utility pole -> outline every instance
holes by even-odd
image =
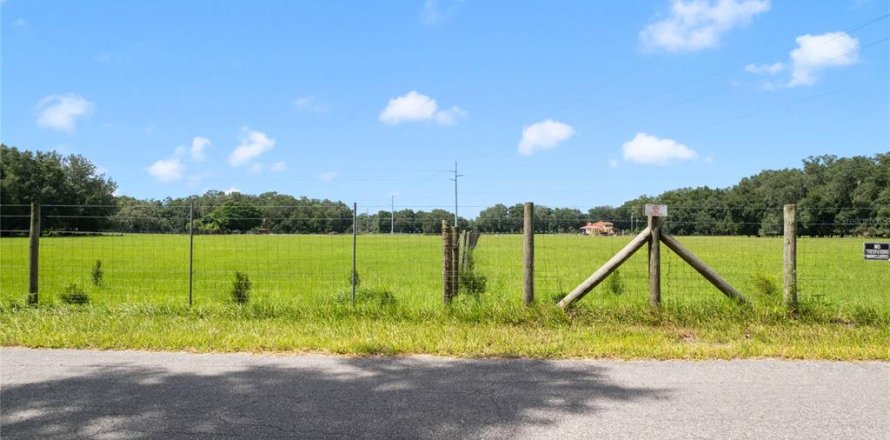
[[[391,195],[391,235],[395,234],[394,233],[394,195]]]
[[[464,176],[458,174],[457,162],[456,160],[453,172],[454,177],[448,180],[454,181],[454,227],[458,229],[458,178]]]

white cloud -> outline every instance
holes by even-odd
[[[233,187],[231,187],[223,192],[225,193],[223,194],[230,195],[234,193],[241,193],[241,190],[237,188]]]
[[[197,161],[201,161],[205,159],[204,150],[212,144],[210,140],[201,136],[197,136],[193,138],[190,149],[190,155],[192,159]]]
[[[181,180],[185,171],[185,167],[181,160],[177,157],[157,161],[147,168],[147,171],[160,182],[168,183]]]
[[[309,95],[297,98],[293,102],[293,106],[295,110],[300,111],[305,111],[313,113],[326,113],[330,111],[329,107],[320,103],[316,100],[314,96]]]
[[[281,172],[287,170],[286,163],[282,161],[279,161],[274,163],[269,167],[269,171],[272,172]]]
[[[244,127],[241,136],[239,136],[240,143],[230,155],[228,161],[231,166],[237,167],[248,163],[255,159],[265,152],[274,148],[275,140],[268,137],[265,133]]]
[[[775,75],[785,70],[786,67],[784,63],[779,62],[772,64],[765,64],[761,65],[749,64],[745,66],[744,70],[749,73],[767,75]]]
[[[406,122],[422,121],[432,119],[436,112],[437,106],[436,101],[425,95],[420,94],[415,91],[411,91],[406,95],[390,99],[386,107],[379,115],[379,120],[385,124],[394,125]]]
[[[387,105],[378,117],[381,122],[388,125],[396,125],[407,122],[435,121],[438,125],[454,125],[467,116],[467,112],[459,107],[455,106],[447,110],[439,110],[436,100],[412,90],[405,95],[390,99]]]
[[[327,183],[331,182],[332,181],[337,177],[337,173],[333,172],[322,172],[319,176],[319,178],[322,182]]]
[[[790,62],[786,64],[779,62],[769,65],[758,65],[750,64],[745,67],[745,71],[749,73],[775,75],[786,70],[790,70],[790,78],[786,81],[767,82],[764,86],[764,90],[773,90],[783,87],[811,86],[818,81],[818,72],[826,68],[850,66],[857,63],[859,59],[860,44],[858,40],[843,32],[831,32],[818,35],[805,34],[797,37],[796,42],[799,46],[790,52]]]
[[[638,133],[633,139],[622,146],[623,158],[627,161],[640,164],[661,166],[668,165],[675,161],[689,160],[697,158],[698,154],[686,146],[671,139],[662,139],[655,136],[644,133]]]
[[[63,95],[52,95],[45,97],[38,102],[37,109],[40,113],[37,120],[37,125],[42,128],[48,128],[62,131],[73,132],[76,127],[76,119],[91,115],[95,107],[93,103],[79,95],[70,93]]]
[[[671,9],[671,13],[666,19],[648,25],[641,31],[639,36],[644,46],[649,49],[661,49],[671,52],[690,52],[719,46],[721,36],[735,28],[747,25],[754,16],[768,11],[771,6],[769,0],[688,0],[690,1],[674,0]]]
[[[799,46],[791,52],[790,56],[792,64],[791,73],[791,78],[788,84],[789,87],[813,85],[817,80],[816,73],[823,69],[833,67],[842,67],[852,65],[858,62],[860,46],[859,41],[843,32],[832,32],[819,35],[812,35],[808,34],[797,37],[796,41]]]
[[[528,156],[539,150],[555,148],[560,143],[570,138],[575,134],[575,130],[569,125],[548,119],[543,121],[532,124],[523,128],[522,137],[518,145],[518,150],[520,154]]]

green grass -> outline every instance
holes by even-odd
[[[0,310],[0,341],[4,345],[52,348],[171,350],[201,352],[311,352],[354,355],[426,354],[471,357],[598,358],[651,359],[722,359],[764,357],[795,359],[890,360],[890,320],[867,313],[842,317],[816,309],[805,311],[800,319],[790,321],[780,309],[769,311],[735,307],[720,303],[652,312],[643,307],[582,305],[566,314],[552,305],[539,305],[528,309],[518,306],[494,309],[460,299],[453,307],[428,310],[367,302],[356,306],[335,303],[325,308],[263,305],[233,306],[212,305],[189,308],[181,306],[51,306]]]
[[[350,288],[352,237],[337,235],[244,235],[236,236],[199,236],[195,237],[193,304],[219,304],[228,302],[235,271],[248,274],[252,284],[251,301],[290,305],[327,303]],[[40,267],[41,304],[58,303],[60,294],[73,283],[83,289],[94,303],[180,305],[188,303],[188,236],[177,235],[130,235],[93,237],[45,237],[41,239]],[[890,309],[890,263],[862,260],[862,238],[805,239],[799,240],[799,278],[801,297],[844,307],[848,305],[868,305],[880,310]],[[440,303],[441,275],[441,238],[434,236],[410,235],[363,235],[358,238],[358,269],[363,287],[389,291],[401,303],[419,307],[434,307]],[[764,277],[775,280],[781,293],[782,245],[780,238],[714,237],[681,237],[682,242],[754,302],[772,304],[776,298],[761,294],[760,283]],[[572,235],[540,235],[536,237],[536,291],[539,299],[548,300],[570,291],[630,239],[625,237],[584,237]],[[485,235],[481,240],[475,256],[478,272],[488,278],[488,288],[481,300],[495,303],[516,301],[521,297],[521,236],[512,235]],[[663,298],[667,302],[695,303],[721,294],[666,248],[663,252]],[[27,288],[27,238],[0,238],[0,302],[26,298]],[[623,293],[616,296],[606,283],[582,301],[629,304],[645,302],[647,287],[647,266],[645,252],[638,253],[619,270]],[[93,286],[91,272],[97,260],[102,264],[103,277],[100,286]]]
[[[351,236],[312,236],[196,236],[192,309],[188,307],[188,237],[175,235],[128,235],[122,236],[41,238],[40,308],[23,307],[27,297],[27,238],[0,238],[0,343],[5,345],[207,351],[307,351],[353,354],[427,353],[460,356],[695,358],[773,357],[831,359],[890,359],[890,263],[862,261],[862,239],[800,239],[799,277],[802,314],[795,320],[789,319],[781,304],[782,242],[777,238],[713,237],[680,237],[680,241],[737,287],[752,303],[742,308],[733,304],[663,247],[663,310],[655,313],[647,308],[646,255],[642,251],[621,267],[619,278],[605,281],[567,313],[552,305],[630,240],[626,237],[593,238],[568,235],[536,236],[536,307],[521,307],[521,237],[513,235],[483,235],[475,255],[477,272],[488,279],[486,292],[476,296],[460,296],[452,307],[441,306],[441,238],[436,236],[364,235],[358,238],[358,270],[361,280],[356,307],[351,304]],[[251,284],[249,305],[233,305],[230,294],[235,271],[248,274]],[[73,283],[89,296],[89,305],[65,305],[60,297]],[[92,268],[101,259],[102,281],[97,287],[92,281]]]

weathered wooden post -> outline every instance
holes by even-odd
[[[666,215],[667,207],[664,205],[651,205],[647,204],[645,207],[646,214],[648,218],[648,226],[650,231],[648,271],[649,277],[649,302],[650,306],[656,308],[660,307],[661,297],[660,245],[661,227],[661,216]]]
[[[533,304],[534,300],[534,204],[527,201],[524,205],[523,244],[523,301],[526,306]]]
[[[457,295],[459,292],[460,259],[460,234],[456,225],[451,229],[452,249],[452,274],[451,278],[452,288],[452,297]]]
[[[29,255],[29,290],[28,303],[31,305],[37,305],[39,301],[38,294],[39,258],[39,241],[41,225],[40,222],[40,204],[32,201],[31,206],[31,210],[29,236],[30,240]]]
[[[797,272],[796,267],[797,245],[796,204],[786,204],[784,207],[784,297],[785,303],[789,310],[792,314],[796,313],[798,304],[797,299]]]
[[[443,304],[450,304],[453,295],[452,288],[452,275],[453,269],[452,265],[453,261],[452,256],[452,244],[451,229],[447,221],[443,219],[442,224],[443,258]]]

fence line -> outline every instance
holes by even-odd
[[[342,203],[319,207],[277,206],[279,215],[230,215],[226,221],[249,228],[208,230],[198,219],[210,216],[210,206],[177,206],[166,215],[123,215],[106,205],[107,215],[84,212],[86,205],[43,205],[40,217],[43,221],[36,260],[39,303],[55,303],[81,292],[94,302],[138,302],[168,304],[231,303],[236,271],[247,276],[251,283],[250,301],[300,303],[376,302],[433,305],[439,303],[443,280],[442,220],[453,220],[451,216],[417,218],[396,213],[377,226],[356,204],[341,213]],[[465,278],[463,254],[453,270],[458,298],[519,304],[529,298],[538,303],[555,303],[631,240],[633,234],[645,227],[641,218],[613,218],[614,232],[588,237],[579,234],[590,216],[536,216],[532,226],[533,267],[528,270],[526,225],[521,222],[517,233],[483,234],[472,254],[472,269]],[[890,262],[864,260],[861,249],[866,238],[857,227],[864,223],[881,224],[881,220],[853,218],[826,224],[839,234],[833,238],[801,237],[797,238],[797,295],[801,303],[818,303],[836,307],[863,306],[890,309]],[[680,238],[688,248],[755,304],[782,304],[785,277],[782,235],[760,237],[700,235]],[[21,301],[31,289],[29,222],[28,205],[0,205],[0,301]],[[661,302],[668,304],[722,301],[720,293],[667,248],[661,251]],[[636,254],[592,291],[581,303],[646,304],[649,293],[647,256]],[[664,219],[665,234],[685,225],[717,225],[720,220],[707,217],[707,207],[683,209],[702,216],[698,221]],[[137,219],[148,224],[176,223],[170,228],[149,232],[121,220]],[[281,233],[285,226],[271,221],[313,222],[289,225],[297,232]],[[389,233],[392,219],[411,233]],[[558,234],[552,222],[575,222]],[[304,232],[335,227],[337,232]],[[70,224],[53,223],[63,219],[75,220]],[[468,252],[467,245],[460,240],[461,252]],[[783,208],[770,208],[770,212],[780,214]]]

